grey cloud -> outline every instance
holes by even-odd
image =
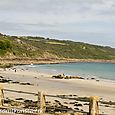
[[[74,39],[78,37],[82,40],[87,41],[91,41],[91,37],[94,42],[93,38],[96,38],[94,34],[90,34],[96,32],[98,36],[102,37],[105,39],[104,34],[106,34],[110,35],[110,33],[114,33],[115,27],[115,22],[114,24],[115,16],[115,0],[1,0],[0,3],[0,31],[3,32],[14,34],[29,34],[33,35],[37,34],[43,35],[55,37],[70,38]],[[104,35],[102,36],[98,33],[100,33]],[[111,38],[113,41],[113,34]]]
[[[46,18],[50,16],[52,16],[52,21],[53,19],[53,17],[57,17],[58,21],[59,19],[59,17],[65,16],[65,19],[69,18],[74,16],[74,18],[78,19],[78,16],[80,19],[84,17],[92,16],[100,14],[100,15],[105,11],[107,11],[106,14],[111,14],[108,12],[111,12],[111,8],[109,9],[106,8],[106,6],[110,6],[114,3],[114,0],[110,0],[109,1],[113,1],[113,3],[108,1],[108,0],[5,0],[1,2],[0,3],[0,11],[7,11],[9,13],[15,13],[16,16],[19,17],[18,14],[21,14],[22,12],[22,18],[24,14],[25,15],[29,15],[27,14],[33,15],[34,13],[36,17],[42,17],[44,14],[44,18]],[[106,5],[109,3],[111,5]],[[17,13],[17,16],[16,14]]]
[[[97,20],[100,18],[101,21],[103,17],[104,19],[108,18],[108,14],[109,16],[111,15],[114,20],[115,17],[114,12],[115,10],[113,6],[114,6],[115,2],[114,0],[2,0],[0,3],[0,20],[5,20],[7,22],[11,21],[21,23],[26,23],[31,24],[40,22],[40,23],[56,25],[56,24],[58,25],[59,24],[80,22],[80,21],[85,19],[88,20]],[[2,18],[4,17],[3,13],[6,13],[5,18],[6,19]],[[106,15],[103,15],[104,14]]]
[[[26,12],[24,11],[29,11],[33,12],[31,11],[42,13],[49,13],[47,12],[55,13],[57,13],[55,12],[60,13],[68,11],[76,12],[78,10],[79,12],[79,9],[83,9],[84,6],[84,10],[85,10],[92,7],[93,5],[93,7],[97,6],[97,9],[99,8],[98,5],[102,6],[102,7],[106,5],[110,6],[112,2],[104,2],[109,0],[5,0],[1,2],[0,3],[0,7],[1,5],[0,9],[7,10],[17,11],[21,11]],[[113,1],[114,4],[114,0],[110,0],[108,1]],[[109,3],[110,5],[107,4]]]

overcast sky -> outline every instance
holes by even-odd
[[[67,39],[76,41],[80,41],[90,43],[105,45],[115,47],[115,0],[0,0],[0,32],[5,34],[14,35],[28,35],[41,36],[60,39]]]

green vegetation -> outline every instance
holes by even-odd
[[[10,68],[14,66],[11,64],[0,64],[0,68]]]
[[[29,36],[25,37],[9,36],[8,36],[1,34],[0,35],[0,57],[21,58],[36,58],[53,59],[61,58],[76,59],[103,59],[114,60],[115,58],[115,49],[110,47],[106,47],[95,45],[88,44],[79,42],[75,42],[66,40],[56,40],[47,38],[39,37],[33,37]]]

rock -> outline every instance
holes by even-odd
[[[2,76],[0,76],[0,78],[5,78]]]
[[[20,83],[20,85],[32,85],[34,84],[28,83]]]
[[[79,108],[75,108],[73,109],[79,110]]]
[[[7,83],[11,81],[12,80],[8,80],[3,78],[1,80],[0,78],[0,83]]]
[[[90,78],[93,80],[95,80],[95,78]]]
[[[73,106],[84,106],[81,104],[76,104]]]
[[[101,80],[96,80],[98,82]]]
[[[17,84],[21,83],[17,81],[14,81],[12,83]]]
[[[8,99],[4,99],[4,104],[8,104],[11,103],[12,100]]]
[[[64,104],[68,104],[68,102],[64,102]]]
[[[22,98],[17,98],[14,100],[25,100]]]
[[[25,102],[24,107],[27,108],[33,108],[37,107],[37,103],[39,103],[37,101],[27,100],[23,101]]]
[[[31,100],[24,100],[25,103],[31,103],[33,101]]]

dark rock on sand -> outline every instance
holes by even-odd
[[[81,104],[76,104],[73,106],[84,106]]]

